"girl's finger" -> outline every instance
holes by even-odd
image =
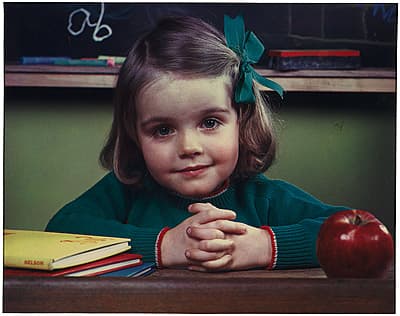
[[[213,207],[211,203],[193,203],[188,206],[188,211],[192,213],[197,213],[203,211],[208,210]]]
[[[196,221],[200,224],[202,224],[210,222],[219,219],[225,219],[232,220],[236,218],[236,213],[230,210],[227,210],[219,209],[215,207],[209,203],[194,203],[196,204],[191,204],[188,208],[189,212],[194,213],[196,213]]]
[[[214,239],[212,240],[201,240],[199,243],[199,249],[204,251],[211,252],[231,251],[233,248],[234,243],[232,240],[224,239]]]
[[[214,260],[218,259],[222,257],[227,254],[224,251],[220,252],[211,252],[203,251],[199,249],[189,249],[185,251],[185,255],[187,259],[188,259],[190,264],[198,264],[198,262],[201,262]]]
[[[243,223],[226,220],[219,219],[202,225],[199,227],[206,229],[214,229],[219,230],[225,233],[232,234],[243,234],[247,232],[247,225]]]
[[[225,238],[225,234],[220,230],[213,228],[206,228],[195,226],[189,226],[186,230],[187,235],[190,237],[201,240],[223,239]]]

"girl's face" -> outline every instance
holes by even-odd
[[[137,119],[136,125],[139,143],[149,172],[158,183],[170,190],[188,197],[203,197],[211,194],[221,186],[230,176],[235,168],[238,159],[239,149],[239,134],[238,117],[231,103],[232,88],[228,77],[185,79],[165,75],[146,88],[140,93],[136,103]]]

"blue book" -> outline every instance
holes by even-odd
[[[155,269],[155,263],[151,262],[145,262],[140,265],[125,269],[123,269],[107,273],[100,275],[100,277],[134,277],[145,276],[151,274]]]
[[[53,65],[57,62],[63,62],[65,63],[71,59],[68,57],[49,57],[45,56],[41,57],[42,56],[36,56],[32,57],[26,56],[28,57],[21,57],[20,62],[21,60],[21,64],[26,65]]]
[[[107,66],[107,60],[87,59],[59,59],[54,62],[54,65],[65,66]]]

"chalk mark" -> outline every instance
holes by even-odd
[[[91,13],[84,8],[80,8],[72,12],[69,16],[68,25],[67,29],[71,35],[76,36],[80,35],[85,30],[86,26],[93,28],[94,27],[94,31],[92,35],[93,40],[97,42],[101,42],[112,35],[112,30],[110,26],[106,24],[101,24],[104,14],[104,3],[101,3],[99,18],[96,22],[91,22],[90,19]],[[85,18],[83,21],[81,26],[78,30],[74,30],[72,20],[75,15],[80,13],[84,14]],[[102,36],[98,36],[99,31],[106,29],[106,34]]]

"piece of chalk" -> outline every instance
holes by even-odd
[[[104,59],[108,60],[110,59],[114,60],[115,64],[120,64],[124,63],[125,59],[126,59],[126,57],[118,56],[109,56],[102,55],[98,56],[99,61],[100,60],[104,60]]]

